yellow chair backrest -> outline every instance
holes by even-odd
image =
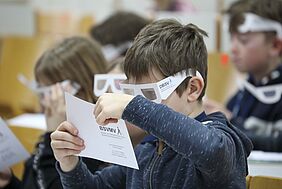
[[[33,79],[33,68],[35,64],[37,59],[41,54],[52,42],[51,38],[37,36],[35,37],[7,37],[3,39],[2,43],[0,65],[0,110],[1,110],[1,107],[5,107],[10,108],[12,115],[10,117],[21,114],[27,112],[31,112],[38,111],[39,107],[37,101],[37,97],[28,89],[19,82],[17,78],[18,74],[23,73],[29,80]],[[4,111],[0,111],[1,116],[1,114]]]
[[[265,176],[252,176],[249,182],[249,189],[282,189],[282,178],[271,177]]]
[[[236,78],[238,75],[238,73],[228,59],[228,57],[226,54],[216,53],[209,53],[208,58],[208,77],[206,94],[207,98],[214,100],[221,103],[225,103],[235,91],[237,89]]]
[[[249,189],[250,187],[250,181],[252,178],[252,176],[248,175],[246,178],[246,189]]]

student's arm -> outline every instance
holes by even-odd
[[[236,151],[235,146],[241,146],[238,137],[234,133],[231,135],[227,126],[219,122],[214,122],[212,126],[206,126],[199,122],[185,115],[176,112],[164,105],[154,103],[140,96],[133,97],[133,96],[122,94],[105,94],[98,98],[94,112],[97,123],[101,125],[105,125],[109,123],[121,118],[147,131],[151,134],[161,139],[177,152],[194,162],[196,168],[200,170],[202,174],[222,176],[227,174],[232,170],[233,162],[235,166]],[[234,142],[233,138],[237,138],[238,144]]]
[[[134,124],[147,131],[151,134],[161,139],[177,152],[190,159],[196,164],[198,169],[207,173],[211,173],[215,170],[221,171],[226,174],[231,171],[234,158],[236,157],[235,152],[235,145],[231,135],[224,129],[227,127],[219,122],[213,123],[213,126],[206,126],[194,119],[176,112],[164,105],[154,103],[140,96],[136,96],[127,106],[122,115],[122,118]],[[222,167],[222,169],[218,168]]]
[[[240,104],[242,98],[243,92],[238,92],[234,97],[230,99],[226,107],[231,111],[233,111],[235,114],[231,117],[230,122],[244,132],[251,140],[254,146],[254,150],[270,151],[275,152],[282,152],[282,132],[278,123],[282,122],[282,103],[280,102],[269,109],[270,113],[268,115],[272,121],[267,121],[267,120],[254,117],[250,116],[248,118],[244,119],[240,116],[237,115],[239,108],[244,109],[249,109],[250,105],[244,101],[244,106]],[[272,127],[273,131],[271,132],[266,132],[267,128],[269,128]],[[245,126],[246,122],[248,122],[246,130]]]
[[[113,189],[126,188],[125,183],[125,174],[126,168],[120,166],[114,165],[105,168],[101,171],[98,171],[94,174],[91,173],[84,163],[80,160],[74,169],[69,172],[63,172],[58,163],[56,166],[61,178],[61,183],[62,181],[63,188],[74,189],[91,189],[95,188],[100,189]]]
[[[26,183],[32,182],[42,186],[46,189],[51,189],[55,188],[58,189],[62,188],[61,179],[60,181],[60,176],[57,171],[55,166],[56,160],[53,153],[50,143],[51,143],[50,134],[50,132],[46,132],[42,137],[42,139],[38,144],[36,147],[36,153],[31,157],[33,158],[29,159],[25,165],[25,171],[23,180],[25,184]],[[98,171],[99,167],[103,162],[96,160],[83,158],[82,160],[86,163],[87,167],[93,172]]]
[[[248,137],[252,142],[255,150],[267,151],[272,152],[282,152],[282,132],[280,128],[279,130],[279,121],[277,121],[276,124],[273,121],[272,123],[264,121],[258,122],[253,121],[251,126],[253,129],[248,130],[244,128],[244,121],[242,124],[242,119],[238,118],[231,118],[231,123],[242,130]],[[276,131],[270,132],[263,132],[267,129],[265,128],[271,126],[269,125],[277,126]],[[262,132],[259,132],[258,133],[261,127]],[[281,123],[282,121],[282,120],[280,120]]]
[[[254,150],[268,151],[271,152],[282,152],[282,132],[277,131],[275,134],[271,135],[266,135],[268,134],[262,135],[258,135],[254,133],[253,132],[248,132],[246,133],[247,135],[251,140],[254,146]],[[275,135],[276,133],[276,137]]]

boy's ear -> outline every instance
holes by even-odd
[[[271,55],[274,56],[281,56],[282,52],[282,39],[276,38],[274,40],[273,38],[272,46]]]
[[[190,80],[186,91],[188,94],[187,93],[187,98],[188,102],[192,102],[197,101],[202,92],[202,91],[204,87],[204,81],[200,78],[196,76],[197,77],[194,77],[190,78]]]

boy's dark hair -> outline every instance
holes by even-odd
[[[122,44],[126,42],[133,41],[135,37],[143,27],[150,23],[150,21],[133,13],[127,12],[117,12],[108,18],[102,23],[98,25],[93,26],[90,31],[90,35],[95,39],[102,45],[106,45],[111,44],[115,46],[117,46]]]
[[[242,24],[244,23],[244,13],[249,12],[250,10],[251,0],[240,0],[233,2],[230,6],[225,12],[225,13],[229,15],[229,32],[232,33],[237,33],[238,31],[238,27]]]
[[[152,23],[143,28],[136,38],[131,48],[127,51],[124,64],[124,69],[126,76],[138,80],[145,76],[148,76],[152,69],[158,70],[165,77],[171,76],[182,70],[187,70],[190,68],[194,69],[200,72],[204,80],[204,87],[199,99],[200,101],[205,94],[205,90],[207,83],[207,50],[202,36],[207,36],[207,33],[196,26],[192,24],[183,25],[175,20],[168,19],[164,19]],[[176,90],[177,93],[180,97],[186,89],[189,81],[188,77]]]
[[[282,1],[280,0],[253,0],[250,8],[250,12],[251,12],[262,17],[276,21],[280,23],[281,25],[282,21]]]

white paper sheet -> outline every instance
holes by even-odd
[[[8,124],[12,126],[17,126],[22,127],[33,128],[37,129],[46,130],[47,128],[46,124],[45,115],[43,114],[38,113],[38,114],[25,113],[25,114],[20,115],[11,119],[7,121]]]
[[[0,116],[0,171],[10,167],[11,166],[21,161],[26,159],[30,156],[29,154],[19,141],[6,124]]]
[[[67,121],[71,122],[79,131],[79,136],[84,140],[86,148],[78,155],[96,159],[107,162],[129,167],[132,168],[139,169],[129,135],[124,121],[120,120],[116,123],[109,124],[105,126],[99,126],[96,122],[93,112],[95,105],[82,100],[73,96],[68,93],[65,93]]]

